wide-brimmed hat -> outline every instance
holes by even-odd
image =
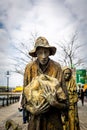
[[[50,55],[54,55],[56,52],[56,47],[52,46],[50,46],[46,38],[44,37],[38,37],[36,40],[35,44],[34,49],[29,52],[29,55],[33,57],[37,57],[36,51],[38,47],[48,48],[50,51]]]

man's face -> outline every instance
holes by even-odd
[[[38,47],[36,51],[37,57],[40,63],[40,64],[45,65],[48,61],[50,53],[50,50],[46,48],[40,47]]]
[[[71,71],[68,69],[67,68],[64,72],[64,78],[67,82],[70,78],[71,76]]]

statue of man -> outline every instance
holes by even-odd
[[[36,77],[42,75],[40,74],[44,74],[57,79],[61,85],[62,70],[60,64],[56,62],[51,59],[50,60],[50,56],[55,54],[56,52],[56,47],[52,46],[50,46],[46,38],[44,37],[38,37],[36,40],[35,44],[34,49],[29,52],[29,55],[36,58],[35,59],[35,60],[26,65],[24,76],[24,88]],[[50,109],[49,110],[45,112],[45,111],[48,106],[44,105],[34,109],[36,110],[34,114],[30,113],[30,118],[29,122],[28,127],[29,130],[63,130],[63,128],[61,118],[61,111],[67,109],[68,104],[67,103],[67,97],[64,101],[60,102],[59,103],[58,98],[56,94],[56,90],[53,94],[51,91],[53,91],[47,86],[44,87],[44,91],[42,96],[44,97],[49,104],[50,105]],[[26,102],[25,105],[27,104]]]

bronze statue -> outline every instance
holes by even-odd
[[[10,119],[8,119],[5,124],[5,129],[8,130],[12,128],[12,130],[22,130],[21,126],[18,125],[20,124],[18,124],[14,121]]]
[[[62,70],[60,64],[52,60],[51,60],[49,56],[54,55],[56,52],[56,48],[52,46],[50,46],[46,38],[42,37],[38,37],[35,43],[35,45],[33,50],[29,52],[29,55],[36,58],[36,60],[31,62],[32,63],[27,64],[26,69],[25,67],[24,80],[24,92],[26,101],[24,105],[25,107],[29,105],[28,109],[30,113],[30,118],[28,126],[28,130],[63,130],[63,128],[61,118],[61,111],[67,109],[68,103],[67,104],[67,99],[66,95],[64,95],[64,91],[63,91],[61,86],[59,85],[61,84]],[[51,88],[49,84],[44,85],[46,84],[41,85],[41,91],[43,87],[43,92],[38,96],[42,96],[40,98],[44,99],[46,101],[44,105],[43,103],[40,104],[38,100],[36,105],[33,100],[33,103],[32,100],[28,99],[31,97],[27,97],[25,93],[26,93],[26,86],[30,86],[32,87],[33,82],[34,78],[36,80],[38,76],[42,76],[41,75],[45,76],[46,79],[55,78],[58,82],[58,88],[61,88],[61,92],[63,95],[61,98],[61,100],[59,100],[59,96],[58,98],[59,93],[57,90],[57,88],[53,90]],[[30,91],[29,94],[27,90],[27,93],[28,95],[32,96],[33,93],[33,96],[39,93],[40,86],[38,84],[38,89],[35,90],[37,91],[33,91],[33,92],[29,90]],[[30,110],[30,106],[33,106],[33,111]],[[39,80],[41,77],[37,79]],[[38,83],[37,83],[35,87],[36,87]],[[58,94],[56,93],[58,92]],[[49,77],[51,78],[48,78]]]
[[[72,70],[68,67],[66,65],[63,69],[63,77],[66,83],[66,87],[68,94],[69,100],[69,104],[68,117],[68,121],[66,121],[64,127],[63,125],[64,129],[65,130],[80,130],[79,124],[78,109],[77,104],[78,100],[78,96],[77,92],[76,83],[74,78],[72,74]]]

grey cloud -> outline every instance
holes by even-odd
[[[86,11],[87,13],[87,0],[72,0],[72,1],[70,0],[66,0],[66,2],[68,5],[71,11],[75,14],[76,14],[79,21],[81,20],[85,20],[82,22],[87,22],[87,16]]]
[[[28,40],[31,32],[32,32],[35,30],[41,34],[39,35],[44,35],[53,41],[55,41],[55,42],[60,38],[66,37],[67,33],[70,34],[77,28],[77,29],[79,32],[79,39],[82,44],[86,43],[87,31],[87,14],[86,16],[87,8],[87,0],[4,0],[0,1],[0,46],[0,52],[3,53],[0,57],[2,61],[2,66],[0,69],[0,71],[5,64],[7,68],[7,64],[11,62],[8,59],[8,55],[13,55],[14,51],[11,47],[11,44],[15,44],[18,39],[20,42],[26,39]],[[85,52],[85,54],[86,55],[87,52]],[[80,52],[83,53],[84,53],[84,52]]]

